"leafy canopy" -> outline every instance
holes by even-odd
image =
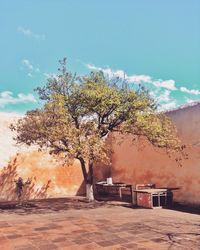
[[[180,142],[177,137],[175,129],[169,119],[163,114],[157,112],[154,100],[150,98],[148,92],[141,87],[136,91],[128,87],[125,82],[120,82],[119,79],[107,79],[102,72],[91,72],[88,76],[80,77],[67,71],[66,66],[66,59],[60,61],[61,66],[57,76],[53,76],[48,79],[45,86],[36,89],[40,99],[43,101],[43,106],[38,109],[30,111],[12,127],[17,133],[16,140],[20,143],[24,143],[28,145],[35,144],[39,145],[41,148],[46,147],[50,149],[51,153],[60,154],[66,159],[76,159],[87,161],[100,160],[105,162],[109,162],[109,158],[110,149],[105,139],[110,133],[116,131],[122,134],[129,134],[133,136],[145,136],[153,145],[171,150],[180,150]]]

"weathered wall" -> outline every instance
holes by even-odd
[[[60,197],[85,193],[85,189],[83,183],[83,178],[81,168],[77,161],[71,166],[64,166],[60,164],[52,157],[47,153],[38,152],[38,150],[33,147],[17,146],[13,140],[14,135],[9,128],[11,122],[13,122],[20,117],[19,116],[0,113],[0,200],[5,199],[12,199],[14,196],[13,192],[15,192],[15,185],[14,180],[19,176],[26,180],[28,178],[32,178],[34,184],[33,189],[29,195],[30,198],[36,197],[40,198],[45,197]],[[16,162],[14,163],[13,159],[15,158],[17,153]],[[9,167],[7,167],[9,160],[11,160]]]
[[[110,172],[112,171],[113,180],[123,182],[136,184],[137,183],[154,183],[158,186],[178,187],[181,189],[175,192],[175,199],[181,201],[196,203],[200,203],[199,188],[200,190],[200,103],[196,105],[177,110],[172,111],[168,113],[174,122],[184,143],[188,145],[187,150],[189,155],[189,159],[184,161],[182,167],[177,166],[175,160],[166,156],[165,152],[153,147],[144,141],[136,141],[133,143],[129,137],[120,145],[116,142],[112,142],[113,147],[112,166],[112,170],[108,167],[97,166],[95,170],[95,180],[103,180],[110,176]],[[83,179],[80,165],[77,161],[73,166],[62,166],[46,153],[38,152],[36,148],[16,147],[15,143],[12,138],[13,134],[9,128],[10,123],[20,117],[8,115],[0,113],[0,199],[12,199],[15,186],[14,180],[18,175],[25,179],[29,178],[33,178],[33,187],[29,193],[30,197],[58,197],[80,194],[84,193]],[[3,170],[3,166],[7,166],[9,159],[13,159],[17,152],[18,154],[15,164],[12,160],[9,166]]]
[[[122,181],[128,183],[154,183],[158,186],[167,187],[179,187],[180,189],[174,192],[175,196],[175,200],[185,202],[196,203],[200,204],[200,197],[199,193],[200,189],[200,104],[199,104],[168,112],[169,117],[171,117],[177,128],[183,143],[187,145],[187,151],[189,155],[189,159],[184,161],[182,167],[177,166],[175,160],[167,156],[164,151],[153,147],[143,140],[136,141],[133,143],[129,137],[119,145],[114,139],[113,141],[112,174],[114,181]]]
[[[16,153],[19,149],[13,144],[15,144],[13,140],[13,134],[11,130],[9,128],[10,124],[20,117],[19,115],[15,114],[4,113],[0,113],[0,168],[5,165],[7,165],[8,162],[10,158],[11,157],[16,154]],[[21,147],[20,150],[23,150]]]

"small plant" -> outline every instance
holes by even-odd
[[[24,190],[27,185],[31,184],[31,179],[30,181],[29,177],[25,183],[21,177],[19,177],[16,181],[15,179],[16,187],[16,191],[18,200],[20,205],[22,205],[24,200]]]

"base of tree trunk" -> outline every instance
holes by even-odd
[[[93,186],[92,184],[86,184],[86,198],[90,201],[94,201],[94,197]]]

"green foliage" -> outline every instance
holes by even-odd
[[[170,150],[181,150],[180,143],[176,135],[176,132],[170,120],[163,114],[157,113],[155,102],[150,97],[147,91],[141,88],[137,91],[128,88],[126,84],[122,84],[116,79],[111,81],[105,77],[102,72],[93,72],[87,76],[83,77],[79,77],[68,72],[65,67],[66,59],[60,61],[61,67],[57,76],[49,78],[45,87],[35,89],[44,103],[42,108],[27,112],[24,118],[20,119],[17,124],[11,126],[17,133],[16,140],[20,143],[24,143],[28,145],[35,144],[39,145],[41,148],[46,147],[50,149],[51,153],[60,154],[66,159],[72,159],[76,158],[84,163],[100,160],[108,163],[110,158],[110,149],[105,139],[112,132],[117,131],[118,133],[144,136],[154,145],[158,147],[164,147]]]

